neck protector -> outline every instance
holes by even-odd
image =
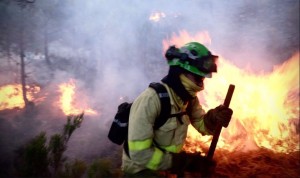
[[[198,92],[204,89],[203,85],[202,87],[198,86],[183,74],[179,74],[181,75],[179,77],[182,83],[185,88],[189,93],[191,96],[196,97],[197,92]]]
[[[164,77],[161,81],[168,85],[169,87],[173,89],[176,94],[185,102],[186,102],[193,99],[194,97],[190,95],[188,91],[186,90],[181,81],[179,76],[182,72],[182,69],[176,66],[172,67],[170,67],[168,75]]]

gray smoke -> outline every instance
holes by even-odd
[[[208,31],[212,40],[211,50],[229,60],[241,68],[249,66],[257,72],[262,70],[271,71],[273,66],[280,64],[299,51],[299,0],[293,0],[247,0],[229,0],[225,1],[215,0],[189,0],[185,1],[173,0],[157,1],[146,1],[132,0],[128,1],[114,0],[107,1],[103,0],[96,0],[82,1],[76,0],[61,2],[43,0],[34,2],[34,12],[39,13],[39,9],[48,10],[50,15],[57,18],[50,20],[46,30],[54,40],[49,43],[49,51],[53,69],[45,68],[43,57],[37,58],[33,66],[28,66],[27,70],[31,71],[31,79],[43,86],[42,93],[49,93],[47,98],[36,117],[42,120],[42,127],[35,128],[36,133],[45,129],[51,134],[61,130],[61,127],[50,126],[62,115],[52,113],[57,111],[49,111],[52,101],[58,98],[59,94],[54,87],[63,82],[68,82],[70,78],[74,78],[78,83],[78,90],[86,92],[91,107],[101,114],[94,116],[87,116],[81,128],[75,131],[67,152],[70,157],[86,159],[92,159],[103,154],[103,150],[107,149],[107,145],[111,146],[107,140],[107,131],[118,105],[123,101],[118,98],[125,97],[131,101],[153,81],[159,81],[168,72],[168,67],[164,58],[162,48],[162,41],[177,33],[181,30],[186,30],[192,35],[203,30]],[[150,21],[149,16],[155,12],[163,12],[166,16],[157,22]],[[51,14],[51,8],[60,8],[65,13],[59,14]],[[36,35],[37,41],[42,39]],[[26,132],[26,126],[21,130]],[[22,133],[16,135],[21,138]],[[31,28],[43,28],[41,26]],[[45,116],[50,118],[44,120]]]

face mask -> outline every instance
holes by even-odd
[[[179,74],[181,75],[179,76],[182,83],[185,88],[189,93],[191,96],[195,97],[197,93],[198,92],[204,89],[203,83],[202,86],[199,86],[196,84],[191,80],[183,74]]]

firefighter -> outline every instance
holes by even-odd
[[[213,72],[217,72],[216,60],[218,56],[212,55],[210,51],[203,45],[197,42],[190,42],[179,48],[172,46],[168,49],[165,55],[168,61],[169,67],[169,71],[166,77],[161,80],[168,92],[171,104],[171,114],[182,113],[187,113],[179,117],[171,117],[157,130],[153,130],[153,124],[161,109],[160,99],[154,89],[148,88],[137,97],[133,103],[130,111],[128,133],[128,156],[123,150],[122,161],[122,168],[125,177],[160,177],[159,171],[169,171],[172,173],[180,175],[184,172],[199,172],[204,171],[215,163],[207,159],[199,154],[182,152],[182,148],[187,135],[188,125],[191,124],[197,131],[203,135],[213,135],[217,124],[221,124],[223,127],[227,127],[230,121],[233,112],[231,108],[226,108],[222,105],[210,110],[206,113],[202,108],[196,95],[200,91],[204,89],[203,82],[205,78],[211,78]]]

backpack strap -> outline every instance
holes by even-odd
[[[170,98],[168,93],[166,89],[161,83],[157,83],[153,82],[154,83],[150,83],[149,86],[150,87],[154,89],[158,95],[160,99],[161,105],[161,110],[160,114],[155,120],[153,128],[155,130],[159,129],[161,126],[165,124],[167,120],[171,117],[174,117],[176,114],[173,116],[174,115],[170,115],[171,109]],[[130,158],[128,144],[128,138],[126,138],[124,144],[123,143],[124,150],[128,157]]]
[[[167,120],[171,117],[177,117],[181,124],[183,124],[181,120],[181,116],[186,114],[186,112],[182,112],[174,114],[169,114],[171,113],[171,109],[170,98],[169,94],[163,84],[154,82],[152,83],[150,83],[149,86],[150,87],[154,89],[158,95],[160,99],[161,105],[161,110],[160,114],[155,120],[153,128],[155,130],[159,129],[161,126],[165,124]],[[130,158],[128,147],[128,140],[126,137],[126,139],[123,146],[124,146],[125,153],[126,153],[129,158]],[[157,148],[161,149],[162,151],[164,150],[159,147]],[[156,141],[154,140],[153,140],[154,142]],[[155,144],[157,145],[156,142]]]
[[[153,88],[157,93],[160,99],[161,105],[161,111],[159,116],[155,119],[154,126],[153,125],[154,130],[156,130],[160,128],[161,126],[165,124],[168,119],[169,119],[171,110],[170,97],[166,89],[163,84],[159,83],[152,82],[154,83],[150,83],[149,87]]]

